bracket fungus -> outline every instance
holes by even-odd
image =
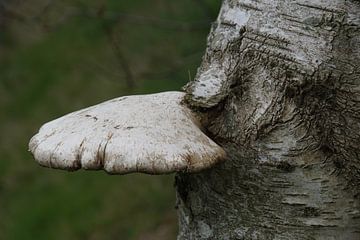
[[[124,174],[134,172],[140,172],[152,174],[161,174],[179,171],[194,172],[210,167],[225,158],[225,151],[202,132],[200,122],[195,113],[182,103],[185,94],[181,92],[165,92],[156,94],[127,96],[116,98],[82,110],[71,113],[43,125],[35,136],[30,140],[29,148],[39,164],[46,167],[69,170],[76,170],[81,168],[91,170],[103,169],[107,172],[113,174]]]

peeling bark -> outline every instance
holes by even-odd
[[[360,239],[360,50],[360,1],[328,0],[299,1],[285,0],[225,0],[208,37],[207,49],[195,79],[186,86],[188,105],[203,113],[203,123],[212,137],[226,150],[228,158],[225,163],[207,171],[195,174],[177,174],[176,182],[180,226],[179,239]]]

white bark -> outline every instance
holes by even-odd
[[[207,113],[204,123],[215,140],[225,148],[229,159],[224,164],[198,174],[178,174],[176,179],[180,226],[179,239],[348,239],[360,239],[360,61],[360,1],[331,0],[225,0],[217,20],[213,27],[208,39],[207,49],[195,80],[186,86],[188,105]]]

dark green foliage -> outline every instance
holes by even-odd
[[[0,8],[0,197],[0,239],[147,239],[159,237],[173,239],[176,232],[175,196],[172,176],[147,176],[143,175],[109,176],[102,172],[87,172],[83,171],[72,173],[41,168],[35,162],[27,151],[27,142],[43,123],[69,112],[122,95],[180,89],[195,74],[205,48],[206,36],[221,1],[175,1],[163,0],[149,1],[145,0],[127,1],[50,1],[40,0],[35,1],[6,1],[5,7]],[[166,235],[158,235],[165,231]]]

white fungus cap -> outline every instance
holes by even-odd
[[[182,104],[182,100],[185,94],[181,92],[164,92],[159,94],[127,96],[118,98],[78,111],[71,113],[43,125],[35,136],[30,140],[29,148],[38,163],[43,166],[54,168],[70,170],[85,169],[93,170],[102,169],[111,174],[122,174],[134,172],[140,172],[154,174],[170,173],[175,171],[194,172],[210,167],[225,158],[224,150],[204,134],[201,130],[200,124],[195,115],[189,108]]]

